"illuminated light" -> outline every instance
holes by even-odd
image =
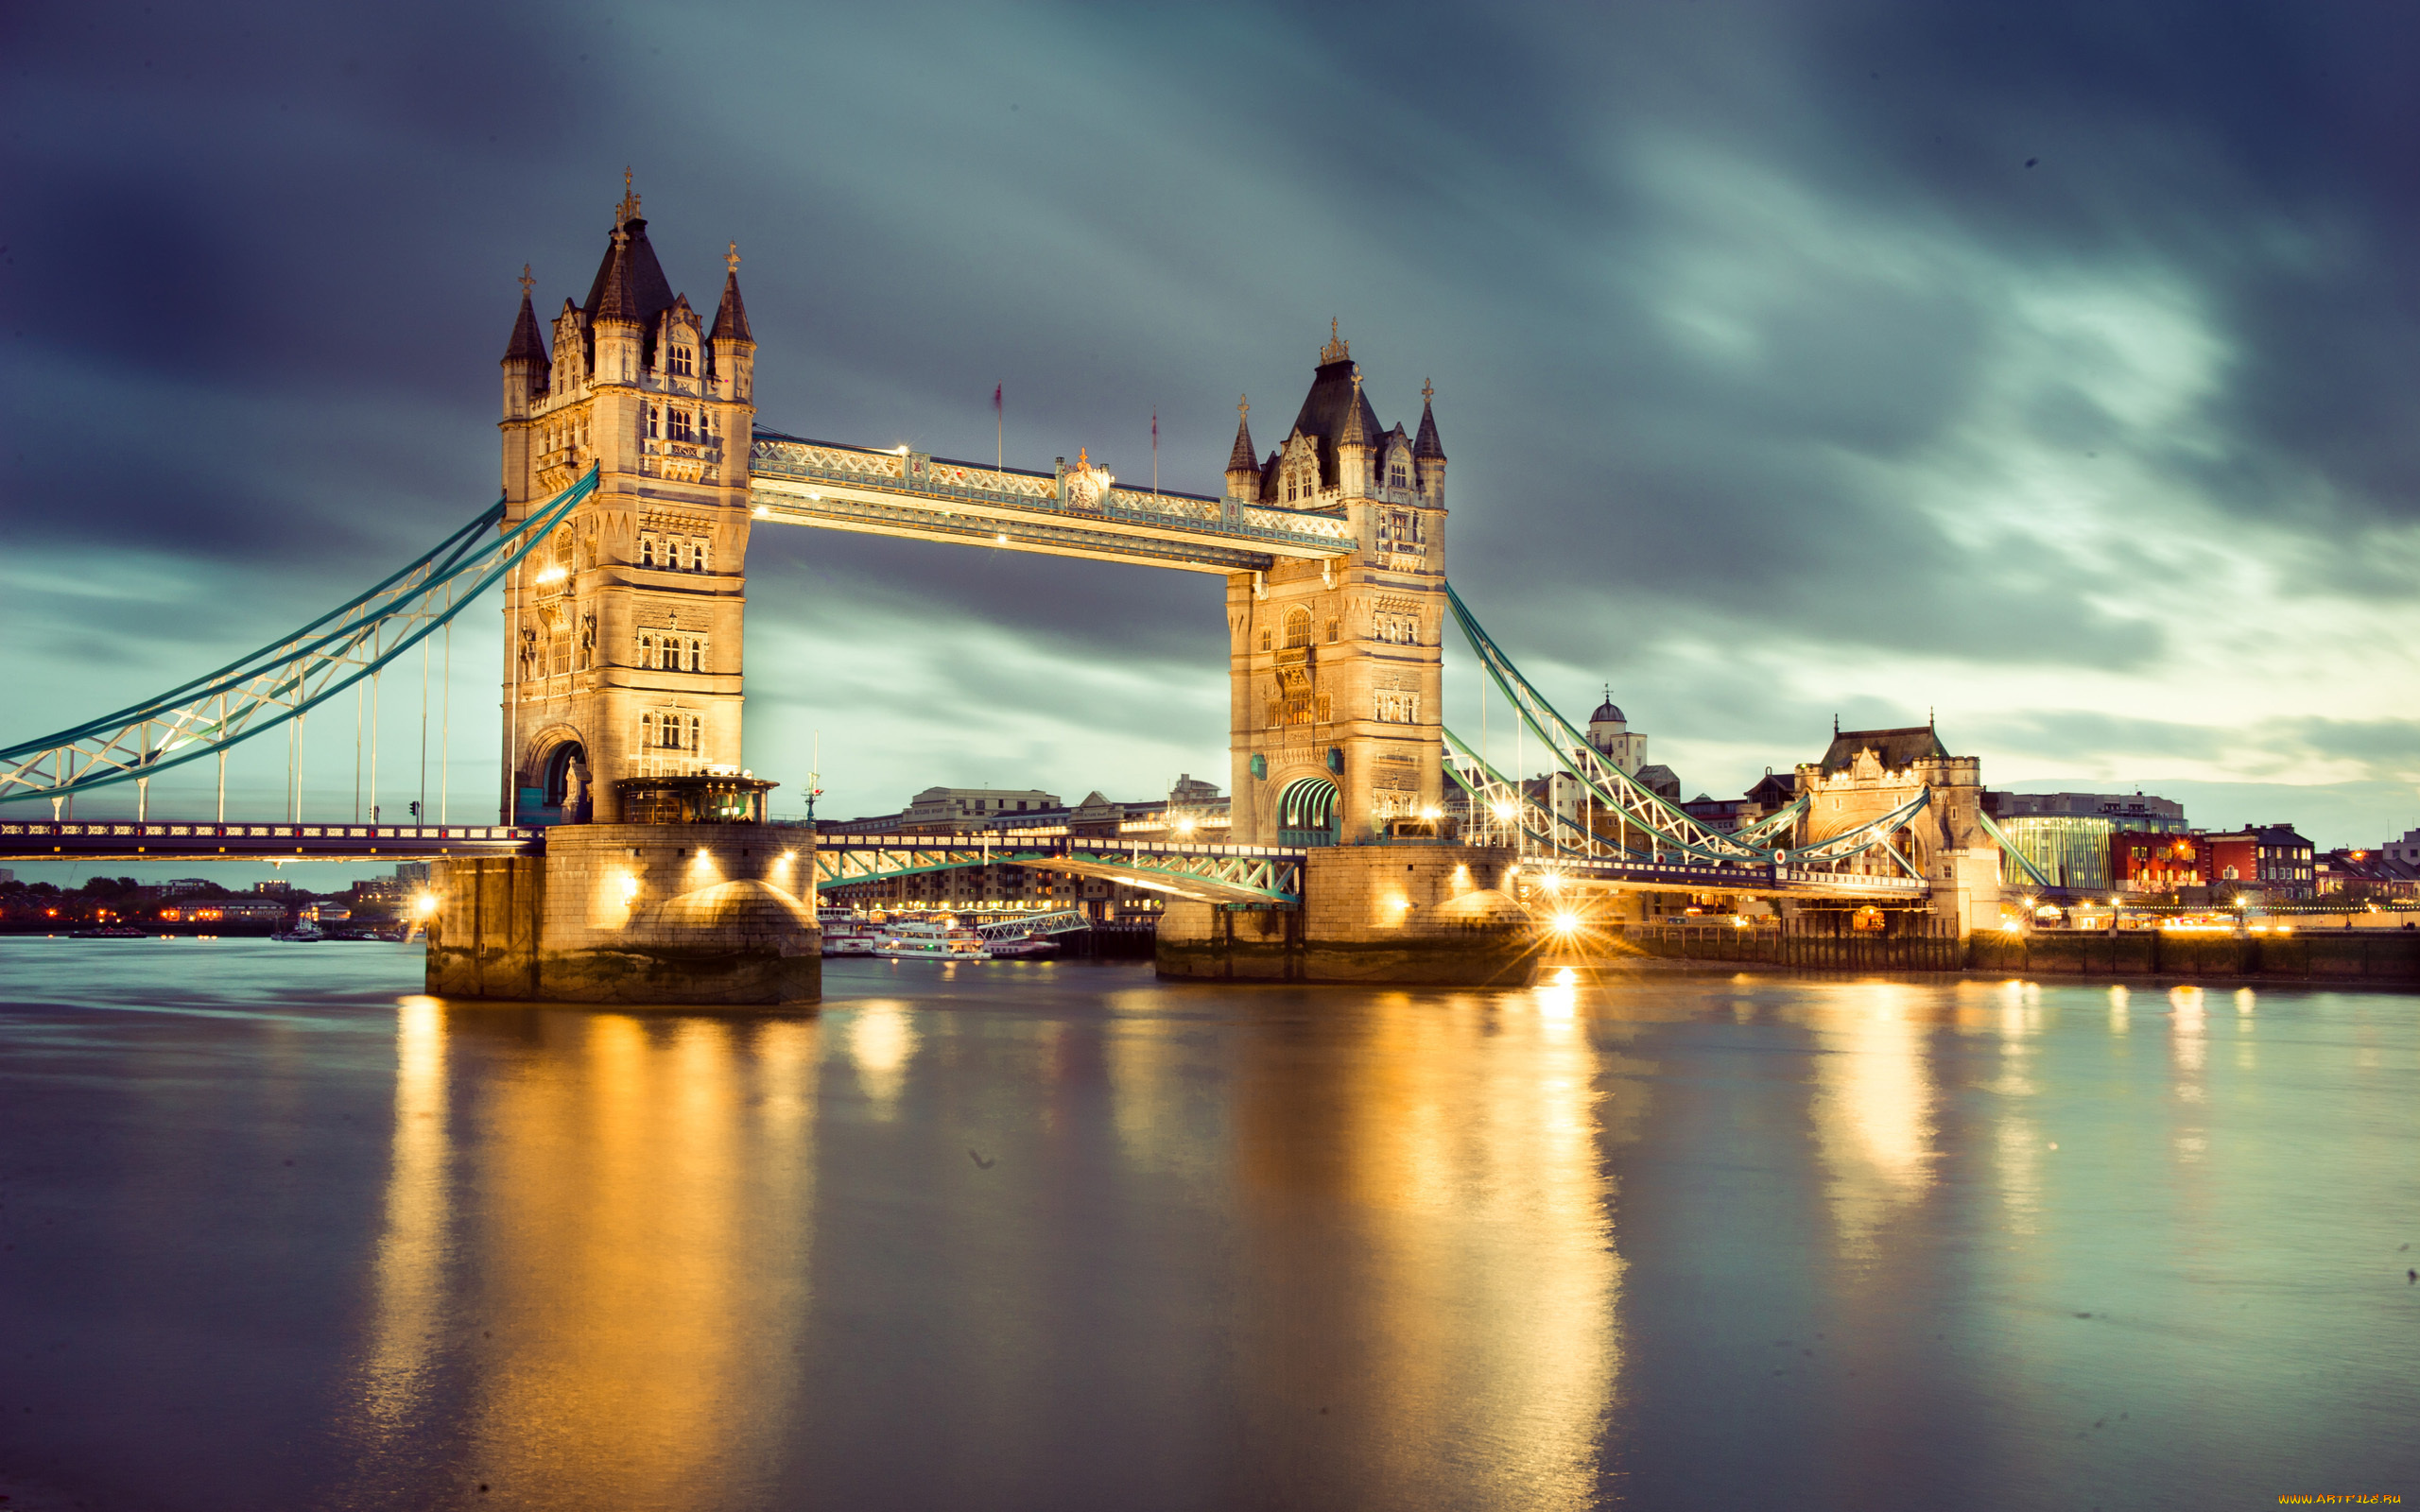
[[[766,518],[769,516],[770,511],[769,507],[759,505],[753,511],[756,518]]]
[[[1748,927],[1750,920],[1744,916],[1734,915],[1735,927]]]
[[[1004,545],[1009,542],[1009,536],[1004,532],[997,534],[995,538],[996,543]]]
[[[626,904],[634,900],[640,890],[640,883],[638,878],[632,875],[625,874],[621,879],[621,888],[623,899]]]
[[[423,893],[416,900],[416,911],[423,917],[433,915],[439,909],[439,900],[434,894]]]
[[[2022,934],[2022,925],[2020,921],[2015,919],[2011,919],[2004,922],[2002,926],[2004,932],[2013,935]]]
[[[1577,915],[1567,912],[1553,915],[1551,925],[1556,934],[1567,936],[1578,931],[1581,926],[1581,920]]]
[[[1577,982],[1577,974],[1572,968],[1566,966],[1557,970],[1553,980],[1557,986],[1571,986]]]
[[[543,584],[560,581],[568,576],[568,571],[559,563],[548,567],[537,574],[534,580],[538,583]]]
[[[1433,806],[1422,809],[1420,816],[1423,819],[1433,821],[1442,817],[1442,809]]]
[[[1562,882],[1560,875],[1552,872],[1545,872],[1540,875],[1540,885],[1549,893],[1559,891]]]

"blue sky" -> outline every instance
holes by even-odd
[[[2397,7],[1837,4],[1477,8],[794,7],[21,8],[7,17],[0,381],[13,432],[1,455],[0,630],[11,650],[9,738],[38,735],[229,660],[380,576],[494,498],[496,370],[527,261],[544,306],[585,291],[630,164],[672,284],[709,308],[733,238],[759,344],[760,423],[812,437],[988,456],[993,385],[1006,386],[1009,459],[1036,467],[1085,446],[1127,478],[1147,474],[1155,407],[1165,484],[1215,492],[1243,390],[1270,445],[1339,318],[1384,422],[1414,423],[1427,378],[1449,455],[1449,570],[1467,601],[1571,715],[1607,684],[1689,791],[1723,795],[1821,751],[1831,727],[1924,721],[2002,787],[2149,790],[2184,799],[2197,823],[2294,820],[2324,844],[2367,843],[2420,823],[2420,257],[2419,23]],[[1215,578],[804,531],[759,530],[750,558],[748,758],[793,809],[820,730],[828,814],[887,810],[934,782],[1152,794],[1184,771],[1225,782],[1222,591]],[[475,610],[454,640],[450,799],[458,818],[494,793],[496,615]],[[419,784],[417,670],[387,685],[379,796],[390,813]],[[305,747],[311,807],[338,814],[355,800],[350,710],[328,712]],[[232,765],[240,803],[274,807],[285,750],[275,736]],[[1448,722],[1478,723],[1477,679],[1452,661]]]

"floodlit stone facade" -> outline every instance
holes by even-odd
[[[741,662],[754,350],[730,249],[721,301],[710,323],[670,288],[649,242],[637,194],[626,191],[585,304],[568,299],[543,331],[524,279],[524,297],[503,366],[502,469],[508,529],[596,466],[599,488],[507,581],[504,758],[507,811],[519,824],[614,818],[612,783],[620,778],[736,770],[741,749]]]
[[[1230,637],[1232,834],[1238,844],[1328,844],[1385,833],[1395,821],[1434,817],[1443,803],[1441,753],[1442,645],[1445,622],[1445,461],[1426,387],[1418,435],[1381,429],[1345,340],[1335,336],[1322,351],[1309,391],[1280,447],[1259,459],[1242,414],[1226,474],[1227,502],[1332,513],[1352,522],[1353,552],[1325,561],[1281,560],[1268,572],[1230,575],[1226,606]]]

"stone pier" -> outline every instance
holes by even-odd
[[[814,840],[812,831],[754,821],[682,817],[634,803],[629,806],[675,816],[664,823],[558,825],[548,832],[545,856],[441,862],[431,876],[438,907],[428,923],[426,988],[433,996],[550,1002],[741,1005],[816,1001],[821,990],[821,939],[814,910]],[[654,780],[649,788],[713,782],[713,779]]]
[[[1514,985],[1527,980],[1534,956],[1530,921],[1504,888],[1516,858],[1513,851],[1432,844],[1371,845],[1313,848],[1305,861],[1303,906],[1291,909],[1171,902],[1160,920],[1156,954],[1159,975],[1174,978],[1445,986]]]

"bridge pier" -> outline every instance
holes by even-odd
[[[666,823],[560,825],[549,831],[545,856],[445,861],[431,875],[438,906],[428,924],[426,989],[436,996],[578,1003],[747,1005],[816,1001],[821,995],[821,937],[814,912],[813,832],[759,822],[675,819]],[[623,783],[625,807],[657,808],[648,794],[734,786],[729,781],[662,779]]]
[[[1502,888],[1516,857],[1512,850],[1431,843],[1313,848],[1305,857],[1302,906],[1290,909],[1171,902],[1160,920],[1156,955],[1158,974],[1171,978],[1426,986],[1515,985],[1525,980],[1532,964],[1532,935],[1527,916]]]

